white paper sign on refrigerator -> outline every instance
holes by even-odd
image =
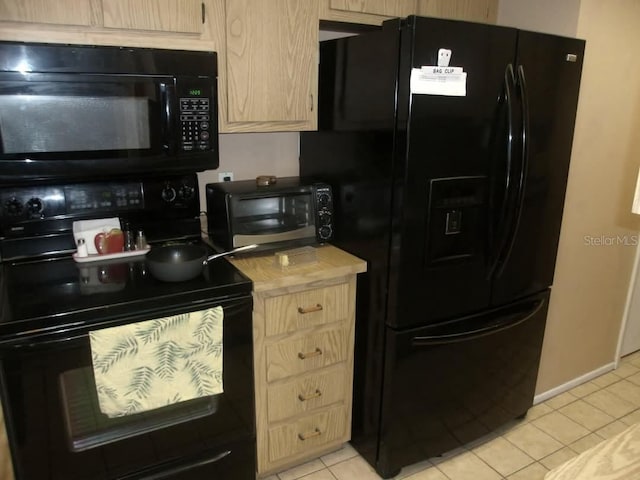
[[[462,67],[423,66],[420,68],[413,68],[411,73],[410,84],[410,90],[412,94],[440,95],[447,96],[466,96],[466,80],[467,76]]]

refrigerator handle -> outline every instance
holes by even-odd
[[[498,277],[502,274],[510,256],[514,245],[521,218],[526,186],[529,157],[528,138],[529,140],[529,109],[526,82],[524,67],[519,64],[518,71],[518,79],[517,84],[519,91],[520,103],[522,115],[520,170],[518,177],[518,181],[513,225],[510,230],[510,234],[506,249],[504,251],[504,255],[497,273]]]
[[[510,315],[498,322],[488,322],[482,327],[469,331],[451,334],[413,337],[411,340],[411,347],[422,347],[463,342],[473,340],[477,338],[489,335],[515,327],[529,320],[537,314],[542,309],[545,304],[545,299],[538,299],[526,315],[522,316]]]
[[[497,225],[497,238],[491,240],[491,252],[489,256],[490,262],[487,272],[487,277],[491,277],[497,266],[502,256],[501,254],[504,249],[507,242],[507,236],[509,229],[505,224],[507,218],[510,194],[512,188],[514,145],[515,128],[514,127],[514,89],[516,85],[515,76],[512,64],[508,64],[504,73],[504,82],[507,111],[507,119],[508,123],[507,132],[507,147],[506,170],[504,185],[504,192],[502,200]]]

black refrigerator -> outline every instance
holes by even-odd
[[[358,280],[352,443],[382,477],[390,477],[406,465],[435,456],[479,438],[527,412],[533,402],[563,210],[585,41],[489,25],[411,16],[385,22],[380,30],[320,43],[319,131],[300,134],[300,175],[332,184],[334,199],[334,244],[368,261],[368,272]],[[461,91],[424,91],[414,86],[412,76],[439,65],[442,51],[449,51],[449,71],[467,74]]]

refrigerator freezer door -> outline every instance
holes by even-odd
[[[504,125],[505,110],[503,97],[505,68],[514,60],[517,30],[509,28],[410,16],[402,31],[397,126],[398,132],[406,130],[406,141],[397,147],[394,163],[394,230],[392,238],[388,325],[397,328],[435,322],[482,310],[489,306],[491,281],[489,277],[490,209],[489,194],[494,157],[503,156],[507,146],[507,131]],[[408,90],[411,70],[437,64],[439,51],[442,47],[451,50],[450,67],[463,68],[467,75],[466,96],[411,94]]]
[[[387,336],[383,395],[377,459],[374,466],[383,477],[388,477],[404,466],[438,455],[478,438],[513,419],[525,414],[532,405],[546,318],[549,292],[545,292],[516,303],[478,315],[439,324],[398,332],[387,328]]]
[[[516,172],[523,164],[525,168],[519,205],[514,206],[515,213],[509,234],[496,269],[491,303],[496,306],[544,289],[552,284],[573,136],[584,47],[584,41],[523,31],[519,31],[517,60],[514,66],[518,101],[523,107],[523,125],[526,135],[523,142],[520,138],[523,149],[519,158],[514,158]],[[573,61],[571,55],[575,55],[577,61]]]

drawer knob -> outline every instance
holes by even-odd
[[[314,429],[314,430],[310,432],[300,433],[298,434],[298,438],[303,441],[321,435],[322,432],[317,428]]]
[[[315,348],[315,350],[311,352],[299,352],[298,355],[299,359],[303,360],[309,358],[321,355],[323,351],[319,348]]]
[[[315,312],[324,310],[321,304],[316,304],[315,306],[305,307],[298,307],[298,313],[303,314]]]
[[[315,392],[309,393],[305,395],[301,394],[298,395],[298,399],[302,402],[315,398],[320,397],[322,394],[320,390],[316,388]]]

